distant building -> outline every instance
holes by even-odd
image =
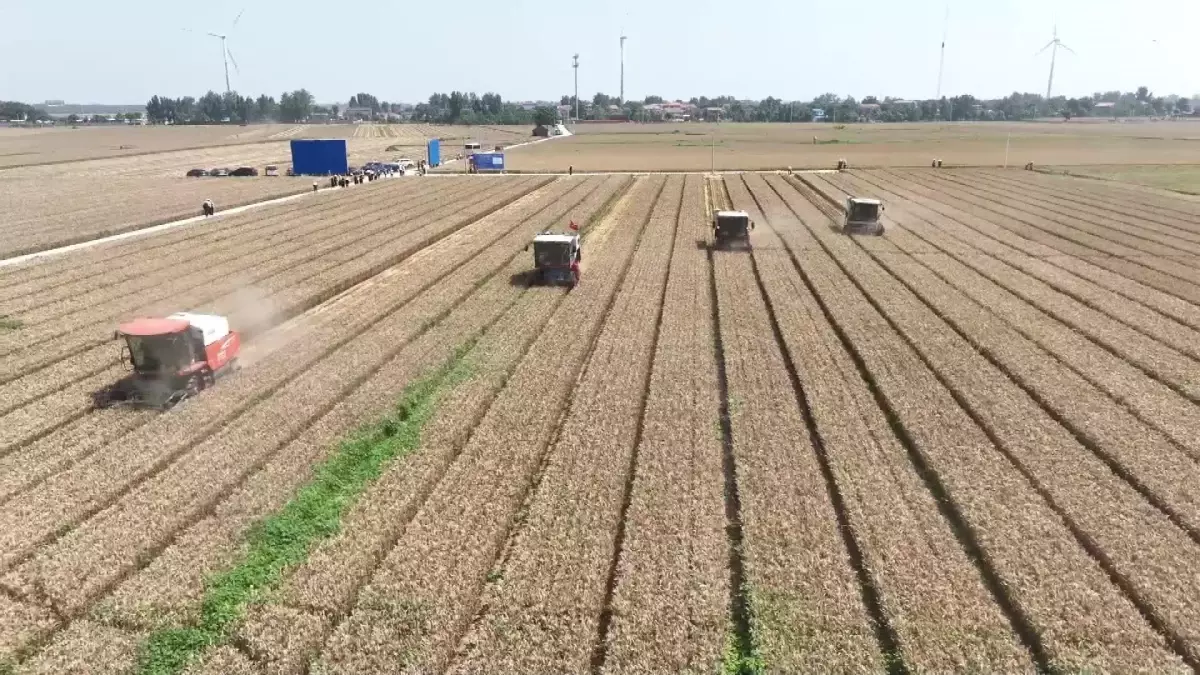
[[[341,111],[342,117],[348,120],[358,120],[356,119],[368,120],[372,119],[374,115],[374,111],[369,107],[356,106],[354,107],[347,107]]]

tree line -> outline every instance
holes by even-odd
[[[806,122],[820,119],[835,122],[879,121],[884,122],[1020,120],[1060,116],[1064,118],[1102,116],[1120,117],[1190,115],[1195,113],[1191,99],[1173,95],[1157,96],[1144,86],[1130,93],[1116,90],[1080,97],[1057,96],[1047,99],[1039,94],[1017,92],[1002,98],[980,99],[970,95],[918,100],[865,96],[861,100],[827,92],[808,101],[785,101],[771,96],[755,102],[728,96],[690,98],[697,118],[711,118],[710,110],[719,109],[719,119],[740,122]],[[553,124],[560,113],[551,104],[535,107],[504,100],[498,93],[453,92],[431,94],[427,101],[412,106],[381,101],[371,93],[359,92],[349,98],[344,112],[339,105],[320,107],[305,88],[274,96],[263,94],[253,98],[233,92],[222,94],[210,91],[200,97],[151,96],[146,105],[145,118],[152,124],[203,124],[272,122],[295,123],[310,121],[315,115],[353,119],[377,119],[445,124],[493,124],[498,125]],[[648,107],[665,102],[657,94],[626,102],[599,91],[590,99],[578,102],[582,119],[614,119],[654,120],[659,113]],[[0,120],[44,121],[52,119],[43,108],[12,101],[0,101]],[[571,107],[570,117],[575,114],[576,98],[564,94],[558,104]],[[126,113],[120,117],[133,122],[141,119],[142,113]],[[89,121],[89,117],[71,115],[68,122]],[[91,116],[90,121],[107,121],[103,116]]]
[[[1055,96],[1048,99],[1040,94],[1015,92],[1003,98],[981,99],[971,95],[919,100],[905,100],[893,97],[865,96],[860,100],[831,93],[823,94],[808,101],[786,101],[770,96],[759,101],[738,100],[731,96],[693,97],[688,102],[695,106],[699,117],[706,117],[710,109],[720,109],[719,118],[739,122],[808,122],[818,118],[834,122],[878,121],[882,122],[1023,120],[1059,116],[1066,118],[1100,116],[1118,117],[1191,115],[1195,113],[1190,99],[1174,95],[1157,96],[1143,86],[1133,92],[1111,91],[1080,97]],[[580,101],[580,117],[584,119],[653,119],[654,115],[646,106],[664,103],[662,96],[648,96],[640,101],[627,101],[599,92],[589,101]],[[559,104],[570,106],[573,115],[576,103],[574,96],[563,95]]]

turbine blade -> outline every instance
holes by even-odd
[[[231,51],[226,47],[226,52],[232,64],[234,65],[235,71],[240,76],[240,68],[237,63]]]
[[[1052,40],[1043,47],[1043,48],[1034,54],[1036,55],[1034,56],[1039,55],[1045,51],[1045,50],[1050,48],[1051,46],[1055,44],[1055,40]]]
[[[239,13],[233,22],[231,26],[231,28],[236,26],[241,17],[244,13],[245,12],[245,8],[243,8]]]
[[[225,39],[225,36],[210,32],[207,35],[222,39]]]
[[[1060,42],[1058,46],[1072,53],[1077,55],[1075,51],[1066,45]]]

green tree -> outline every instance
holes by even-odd
[[[543,106],[534,109],[533,120],[534,124],[542,126],[546,126],[553,125],[557,119],[557,114],[555,110],[548,107]]]
[[[300,89],[292,92],[287,92],[281,95],[279,106],[279,116],[281,122],[294,123],[305,121],[311,112],[314,100],[312,94],[305,89]]]

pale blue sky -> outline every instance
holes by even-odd
[[[656,94],[671,98],[703,94],[808,99],[820,93],[926,98],[934,96],[946,0],[783,1],[779,0],[600,0],[553,3],[522,0],[431,2],[303,0],[202,0],[195,2],[8,2],[0,15],[0,100],[139,103],[156,93],[177,96],[224,89],[218,42],[203,32],[225,32],[241,8],[247,9],[228,40],[242,73],[230,72],[234,89],[251,94],[306,87],[322,102],[340,101],[361,90],[385,100],[417,102],[436,90],[498,91],[507,99],[551,99],[572,91],[571,53],[580,52],[580,94],[617,93],[619,76],[618,35],[626,32],[626,97]],[[1056,19],[1060,38],[1078,54],[1059,52],[1054,92],[1078,96],[1100,90],[1148,86],[1157,93],[1200,94],[1200,0],[951,0],[943,93],[997,96],[1017,90],[1044,92],[1051,55],[1033,56],[1049,40]]]

